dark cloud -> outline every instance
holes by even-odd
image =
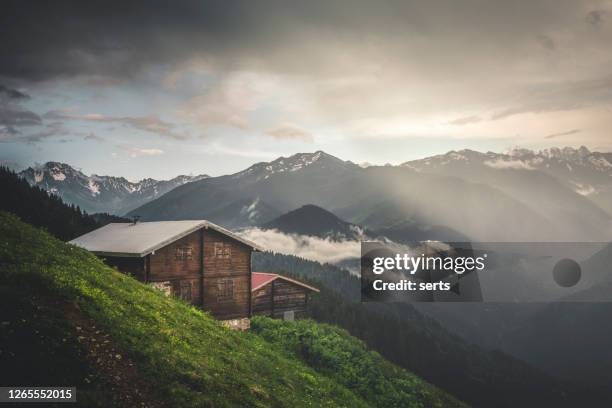
[[[57,122],[53,122],[36,128],[36,129],[25,132],[13,128],[12,130],[8,127],[4,128],[0,127],[0,142],[37,143],[49,138],[68,134],[69,132],[64,128],[62,123]]]
[[[545,139],[551,139],[563,136],[571,135],[576,134],[581,132],[581,130],[579,129],[572,129],[572,130],[556,133],[555,133],[545,136]]]
[[[22,102],[29,100],[30,96],[18,90],[9,88],[0,84],[0,142],[13,142],[36,143],[48,138],[60,135],[64,135],[68,133],[61,122],[54,121],[49,123],[45,123],[44,119],[36,113],[23,106]]]
[[[47,124],[39,130],[29,133],[20,137],[20,141],[31,143],[39,142],[45,139],[53,137],[62,135],[66,135],[68,132],[64,127],[62,123],[58,122],[52,122]]]
[[[95,122],[117,123],[134,128],[139,130],[157,134],[161,136],[177,140],[185,140],[191,137],[188,134],[177,131],[177,126],[171,123],[165,121],[156,116],[131,117],[127,116],[109,116],[98,114],[87,114],[83,115],[60,111],[50,111],[43,116],[47,119],[68,120],[75,120]]]
[[[172,64],[196,56],[214,60],[227,69],[245,63],[272,65],[309,72],[325,65],[326,57],[339,54],[335,47],[342,47],[341,55],[378,50],[391,59],[431,61],[439,70],[446,66],[441,59],[453,60],[462,54],[465,64],[478,63],[475,56],[496,56],[501,48],[510,56],[516,48],[531,43],[537,34],[564,27],[582,13],[585,6],[579,2],[556,2],[536,1],[517,4],[510,2],[465,1],[459,8],[453,0],[433,2],[422,0],[408,2],[392,0],[373,2],[364,0],[291,2],[275,0],[221,2],[201,0],[132,2],[128,1],[57,1],[44,2],[4,1],[0,18],[0,76],[34,80],[81,75],[124,79],[132,76],[150,64]],[[597,25],[604,14],[592,11],[587,20]],[[542,44],[547,48],[553,44],[548,37]]]
[[[30,96],[18,90],[14,89],[8,88],[2,85],[0,85],[0,101],[3,100],[25,100],[30,98]]]
[[[230,6],[222,2],[192,0],[172,2],[154,0],[146,3],[115,1],[93,1],[89,2],[60,0],[52,2],[29,2],[13,1],[3,2],[0,23],[2,34],[0,42],[0,76],[33,80],[82,75],[122,78],[130,77],[148,64],[169,63],[186,58],[195,52],[221,50],[231,44],[238,44],[237,37],[244,40],[244,47],[248,47],[250,43],[240,28],[241,22],[248,24],[257,8],[246,2]]]
[[[0,104],[0,126],[10,127],[15,128],[25,126],[34,126],[42,124],[42,120],[39,115],[18,105],[4,104]]]
[[[612,31],[607,23],[610,6],[596,0],[536,0],[525,2],[466,0],[459,6],[455,0],[380,0],[318,0],[298,2],[268,0],[227,2],[200,0],[131,2],[58,0],[51,2],[4,1],[0,15],[0,81],[16,92],[0,91],[10,107],[2,105],[3,135],[32,132],[25,126],[45,126],[47,120],[63,121],[67,127],[86,121],[145,131],[178,141],[199,134],[211,135],[232,128],[236,133],[257,133],[266,144],[274,142],[265,136],[302,141],[312,140],[310,133],[294,126],[279,127],[279,123],[298,123],[306,129],[323,133],[326,128],[349,139],[372,134],[404,135],[422,131],[434,122],[440,131],[459,135],[466,130],[459,126],[474,123],[475,137],[514,132],[506,122],[488,123],[490,119],[501,119],[525,113],[561,112],[550,116],[551,126],[537,125],[537,131],[524,133],[542,135],[541,128],[554,130],[563,111],[591,109],[593,118],[612,106],[612,80],[607,78],[612,52]],[[41,118],[29,109],[49,110],[73,105],[86,106],[89,112],[105,112],[112,115],[73,115],[66,112]],[[31,104],[18,96],[16,89],[26,90],[38,99]],[[586,113],[581,123],[565,121],[567,128],[586,128]],[[599,138],[608,125],[601,118]],[[110,98],[124,97],[120,105]],[[593,126],[589,126],[589,137],[593,137]]]
[[[0,141],[5,141],[12,140],[21,134],[21,128],[42,125],[42,118],[37,114],[21,106],[20,102],[29,99],[28,95],[17,90],[0,85]]]

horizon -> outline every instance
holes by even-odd
[[[282,155],[266,161],[254,161],[244,167],[228,173],[218,174],[213,174],[204,170],[197,172],[188,173],[184,172],[168,176],[164,178],[157,178],[149,176],[137,179],[131,178],[123,174],[109,174],[93,171],[94,172],[86,171],[81,167],[67,161],[49,160],[42,162],[25,165],[18,168],[0,159],[0,165],[8,168],[18,173],[26,170],[30,168],[37,169],[51,163],[56,163],[67,165],[89,177],[94,176],[107,176],[111,177],[124,178],[132,183],[137,183],[147,179],[154,179],[158,181],[169,180],[182,176],[198,176],[205,175],[209,177],[218,177],[235,174],[261,163],[269,163],[281,159],[286,159],[298,155],[305,155],[309,154],[313,155],[319,152],[327,154],[345,162],[350,162],[362,167],[393,166],[398,166],[411,161],[428,159],[433,157],[440,156],[455,152],[472,151],[483,154],[492,153],[502,155],[509,154],[513,150],[521,150],[526,149],[538,154],[555,149],[561,150],[568,149],[578,150],[584,147],[592,153],[612,153],[610,152],[593,150],[586,146],[582,145],[578,147],[566,146],[559,145],[541,149],[530,149],[519,146],[514,146],[498,152],[489,150],[485,151],[470,148],[448,150],[442,153],[418,157],[396,163],[383,163],[359,162],[330,153],[320,149],[310,152],[298,152],[286,155]]]

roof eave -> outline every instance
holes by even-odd
[[[249,247],[256,252],[263,252],[266,250],[259,245],[231,231],[216,224],[212,223],[208,221],[205,221],[206,225],[206,228],[210,228],[235,240]]]
[[[312,286],[306,284],[297,280],[292,279],[284,276],[276,274],[276,276],[272,279],[261,284],[251,289],[251,292],[255,291],[273,282],[278,279],[282,279],[297,285],[318,293],[320,293],[320,290]]]
[[[278,279],[278,276],[275,277],[251,289],[251,292],[253,292],[260,289],[273,282],[274,280]]]
[[[312,286],[306,284],[297,280],[292,279],[284,276],[282,275],[278,275],[278,278],[283,279],[290,282],[306,288],[318,293],[320,292],[320,290]]]
[[[130,253],[118,252],[96,251],[89,251],[98,256],[114,257],[133,258],[141,258],[147,255],[148,254],[138,253]]]

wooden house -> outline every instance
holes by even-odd
[[[255,315],[263,315],[286,320],[291,320],[304,317],[306,312],[306,308],[310,295],[314,292],[319,292],[318,289],[291,278],[272,273],[253,272],[251,281],[252,301],[252,313]]]
[[[165,292],[179,297],[211,313],[215,318],[225,321],[231,326],[241,328],[246,325],[251,314],[251,253],[261,249],[255,244],[219,226],[204,220],[191,220],[187,221],[172,221],[125,223],[112,223],[75,239],[71,243],[89,250],[104,259],[106,263],[128,274]]]

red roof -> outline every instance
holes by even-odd
[[[272,273],[252,272],[251,287],[251,291],[254,291],[264,286],[277,279],[282,279],[306,288],[313,291],[319,292],[318,289],[293,279],[280,275]]]
[[[269,273],[256,272],[252,272],[251,287],[252,291],[257,289],[263,286],[276,279],[278,276],[277,274]]]

